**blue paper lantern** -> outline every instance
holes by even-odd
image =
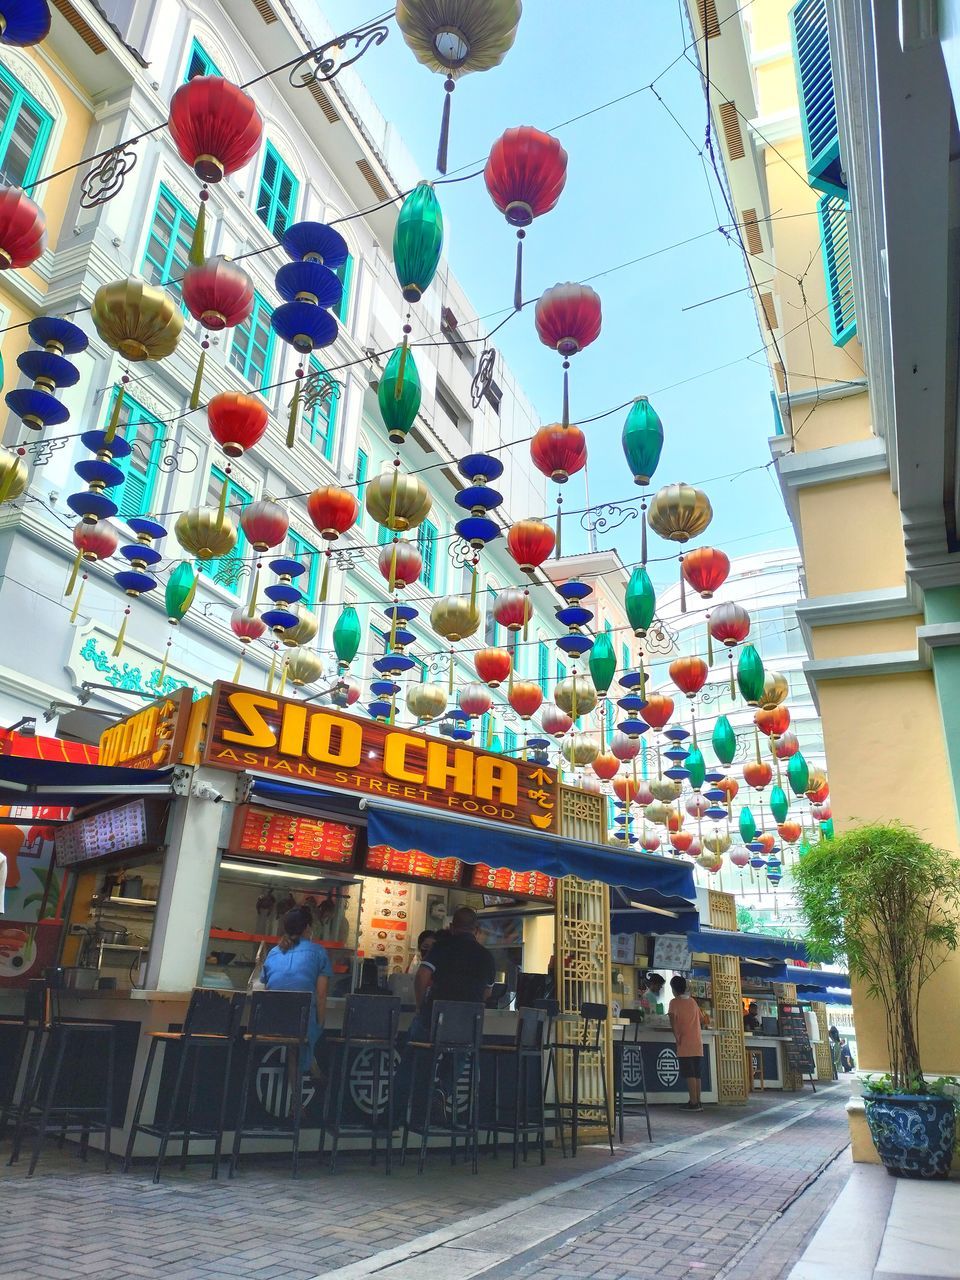
[[[51,22],[51,15],[47,0],[0,0],[0,44],[4,44],[24,47],[34,45],[42,41],[49,33]]]

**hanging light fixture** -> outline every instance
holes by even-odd
[[[162,558],[160,552],[154,544],[165,536],[167,531],[163,525],[149,517],[131,517],[126,522],[129,528],[136,536],[136,543],[121,545],[120,554],[128,561],[128,568],[114,572],[114,580],[130,599],[136,599],[157,587],[158,582],[152,571]],[[122,651],[132,606],[127,605],[113,651],[113,657],[119,657]]]
[[[97,290],[91,308],[91,316],[100,337],[107,345],[131,362],[162,359],[171,355],[178,345],[184,322],[183,314],[175,298],[164,290],[132,276],[105,284]]]

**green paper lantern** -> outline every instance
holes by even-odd
[[[378,388],[378,402],[381,416],[391,442],[398,444],[403,443],[415,420],[421,404],[422,392],[420,379],[412,350],[401,346],[395,349],[388,361]]]
[[[184,617],[193,602],[197,588],[197,576],[190,561],[182,560],[171,573],[166,584],[165,603],[169,622],[175,625]]]
[[[335,625],[333,632],[333,640],[334,648],[341,670],[345,670],[356,656],[361,642],[361,630],[359,618],[354,607],[349,605],[344,607]]]
[[[651,625],[655,614],[656,604],[656,597],[652,581],[645,567],[639,565],[633,572],[628,583],[625,595],[625,606],[628,619],[637,637],[643,638]]]
[[[647,399],[643,397],[635,401],[627,416],[622,433],[622,444],[627,463],[631,470],[636,484],[644,486],[648,485],[658,465],[663,447],[664,435],[661,421]]]
[[[416,304],[431,283],[437,270],[443,245],[443,221],[442,212],[432,186],[422,181],[406,198],[401,208],[395,228],[393,250],[395,270],[404,300]]]
[[[737,669],[737,681],[741,694],[746,702],[754,704],[759,703],[763,693],[765,675],[763,665],[758,653],[752,644],[747,644],[742,647]]]
[[[733,761],[737,747],[737,741],[735,733],[727,717],[719,716],[715,724],[712,735],[712,746],[719,762],[725,765],[730,765]]]
[[[608,632],[604,631],[597,636],[589,657],[589,671],[598,695],[603,698],[609,689],[615,675],[617,663],[613,646]]]
[[[788,780],[792,789],[797,796],[803,795],[809,787],[809,768],[805,759],[801,752],[797,751],[789,759],[787,767]]]
[[[773,816],[777,824],[782,823],[786,820],[789,809],[789,801],[785,791],[781,786],[777,785],[772,788],[770,796],[770,805]]]
[[[693,747],[688,753],[683,764],[689,772],[689,781],[694,790],[699,791],[704,782],[706,770],[704,757],[699,748]]]
[[[798,849],[798,854],[800,858],[806,857],[811,851],[811,846],[808,839],[805,835],[800,842]]]
[[[754,817],[750,808],[745,806],[741,809],[739,817],[739,830],[741,838],[745,844],[751,843],[755,838],[757,833],[757,829]]]
[[[831,818],[819,824],[822,839],[827,840],[833,839],[835,832],[833,819]]]

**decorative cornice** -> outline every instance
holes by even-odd
[[[785,485],[791,488],[801,488],[888,473],[888,464],[885,442],[876,436],[865,440],[836,445],[801,453],[784,453],[777,460],[778,471]]]
[[[910,673],[918,673],[929,669],[929,663],[918,650],[903,650],[885,653],[852,655],[839,658],[807,661],[802,666],[815,705],[820,712],[818,688],[820,682],[845,679],[865,679]]]

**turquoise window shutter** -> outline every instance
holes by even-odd
[[[123,519],[148,514],[154,495],[164,440],[164,429],[162,424],[128,394],[123,393],[118,432],[131,444],[131,453],[117,464],[124,473],[124,481],[111,495],[118,506],[119,514]],[[109,421],[118,392],[115,391],[108,405],[105,421]]]
[[[809,180],[812,186],[825,193],[845,197],[847,190],[841,164],[837,112],[826,10],[826,0],[800,0],[790,11],[789,17],[797,82],[802,132]]]
[[[321,554],[316,547],[291,529],[288,535],[288,547],[290,556],[300,561],[306,568],[307,573],[297,580],[308,608],[315,609],[318,601]]]
[[[222,76],[222,73],[198,40],[194,38],[187,63],[186,73],[184,78],[185,82],[190,80],[199,75]]]
[[[260,293],[255,293],[253,309],[249,318],[235,329],[230,351],[230,364],[252,383],[259,383],[261,390],[269,382],[275,335],[271,325],[272,310]]]
[[[52,127],[52,117],[12,74],[0,64],[0,180],[6,185],[28,188],[38,177],[44,158]]]
[[[165,186],[160,185],[142,266],[143,275],[150,283],[162,286],[179,299],[181,294],[180,280],[189,265],[189,254],[196,220]]]
[[[354,266],[354,261],[352,255],[348,255],[346,261],[334,272],[341,280],[343,287],[342,297],[337,309],[336,314],[341,323],[346,324],[349,312],[350,298],[350,291]]]
[[[360,505],[360,515],[358,521],[358,527],[363,528],[367,521],[364,502],[365,498],[365,487],[369,466],[369,459],[365,450],[359,449],[357,455],[355,470],[356,492],[357,498]]]
[[[550,653],[548,644],[541,640],[538,644],[538,682],[545,698],[548,696],[549,666],[549,661]]]
[[[264,223],[279,239],[295,217],[296,204],[299,192],[299,183],[291,170],[282,159],[272,143],[268,142],[265,149],[257,200],[257,214]]]
[[[824,195],[817,203],[831,332],[834,343],[842,347],[856,334],[857,328],[848,229],[848,206],[844,200],[836,196]]]
[[[308,376],[321,375],[321,380],[328,379],[329,393],[324,397],[318,396],[310,408],[304,406],[302,422],[304,431],[311,445],[318,449],[326,460],[332,460],[335,448],[337,407],[340,393],[340,386],[315,357],[310,357]]]
[[[436,566],[436,548],[437,528],[431,521],[425,520],[420,525],[417,532],[417,542],[422,561],[420,580],[427,590],[433,590],[435,582]]]
[[[201,572],[236,595],[240,589],[247,545],[245,535],[239,525],[237,504],[244,506],[251,501],[252,495],[230,478],[219,467],[212,467],[208,489],[208,498],[212,506],[219,502],[221,487],[227,483],[226,504],[232,519],[238,523],[238,541],[232,552],[224,556],[198,562]]]

